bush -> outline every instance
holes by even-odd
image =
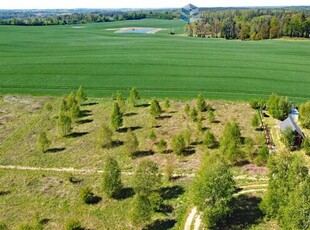
[[[108,125],[104,123],[100,128],[99,130],[98,139],[99,146],[105,148],[111,148],[113,143],[112,138],[113,132],[109,127]]]
[[[255,160],[255,163],[259,166],[263,166],[267,164],[268,159],[269,155],[269,151],[267,146],[264,146],[258,150],[258,155]]]
[[[164,107],[167,109],[169,109],[171,105],[170,106],[170,102],[167,98],[165,101]]]
[[[187,104],[184,106],[184,111],[187,116],[189,116],[190,108],[189,104],[185,103]]]
[[[137,138],[135,134],[135,133],[130,130],[129,130],[126,135],[125,140],[125,146],[127,153],[129,156],[133,156],[138,150],[139,143]]]
[[[198,117],[198,113],[195,107],[193,107],[192,109],[191,107],[189,114],[191,118],[194,122],[196,122]]]
[[[214,134],[209,130],[207,130],[204,135],[203,144],[207,146],[207,147],[211,149],[216,147],[216,140]]]
[[[160,139],[160,140],[157,144],[157,148],[159,152],[163,153],[166,149],[167,147],[167,143],[164,139]]]
[[[156,141],[157,136],[156,135],[154,131],[155,130],[151,130],[150,134],[149,135],[149,139],[152,141]]]
[[[137,193],[134,197],[132,201],[129,216],[130,219],[132,224],[138,227],[140,227],[150,221],[152,216],[152,207],[149,199],[146,194]]]
[[[299,120],[301,124],[304,128],[310,129],[310,102],[309,102],[302,104],[299,108]]]
[[[254,109],[258,109],[262,110],[266,102],[264,101],[266,100],[260,99],[251,99],[249,103],[252,108]]]
[[[185,142],[184,138],[182,134],[179,134],[173,138],[172,141],[171,145],[173,150],[175,154],[180,155],[184,152],[185,148]]]
[[[268,108],[269,113],[275,118],[281,120],[282,120],[286,119],[289,113],[290,108],[290,104],[287,97],[282,97],[276,94],[271,94],[267,102]]]
[[[60,114],[60,115],[57,121],[57,126],[59,135],[63,137],[64,136],[68,135],[71,131],[72,127],[71,128],[72,121],[70,117],[64,114]]]
[[[306,155],[310,156],[310,139],[309,138],[305,138],[302,143],[302,146],[304,150]]]
[[[40,132],[37,137],[37,146],[40,151],[45,152],[46,152],[46,151],[49,147],[51,143],[51,142],[48,138],[46,132]]]
[[[291,147],[295,146],[295,136],[294,132],[293,132],[291,127],[287,127],[282,133],[281,141],[282,141],[287,148],[291,148]]]
[[[160,211],[163,204],[163,199],[159,193],[160,192],[155,191],[153,192],[151,192],[148,197],[150,201],[151,206],[153,211]]]
[[[214,123],[215,121],[215,115],[213,111],[209,111],[211,112],[208,112],[208,119],[210,123]]]
[[[94,201],[94,197],[95,197],[92,191],[88,186],[85,186],[81,188],[80,193],[80,197],[85,204],[92,204]]]
[[[67,230],[81,230],[83,229],[80,222],[78,220],[74,219],[69,219],[68,221],[67,219],[64,229]]]
[[[162,111],[161,107],[160,106],[158,101],[154,99],[151,101],[150,110],[150,114],[155,118],[159,117],[161,115]]]

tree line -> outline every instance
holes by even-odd
[[[162,19],[171,20],[178,17],[178,14],[174,11],[157,10],[149,11],[111,11],[101,10],[103,11],[87,12],[59,13],[60,12],[48,12],[44,14],[25,11],[18,12],[14,11],[10,11],[0,12],[0,25],[9,25],[32,26],[59,25],[74,24],[78,24],[95,23],[116,21],[127,20],[138,20],[148,18]]]
[[[202,12],[202,19],[198,22],[190,23],[185,26],[185,29],[189,36],[222,38],[229,39],[254,40],[271,39],[283,37],[294,37],[309,38],[310,34],[310,11],[308,8],[300,9],[287,9],[243,9],[221,10]]]

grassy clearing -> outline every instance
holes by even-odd
[[[113,139],[121,143],[125,140],[126,130],[131,126],[139,141],[139,150],[141,154],[135,158],[131,158],[125,152],[125,146],[121,144],[110,149],[97,148],[96,138],[98,129],[103,122],[109,122],[113,101],[93,98],[80,108],[84,111],[84,116],[74,125],[72,137],[58,138],[55,126],[55,119],[58,115],[61,98],[29,97],[29,102],[23,104],[23,97],[14,97],[12,105],[12,96],[5,96],[0,101],[3,112],[2,116],[21,113],[35,104],[41,105],[30,113],[20,117],[14,116],[5,126],[11,124],[20,124],[6,130],[0,148],[1,156],[0,165],[17,165],[34,167],[87,169],[102,170],[104,163],[104,157],[109,154],[117,159],[124,174],[122,175],[124,183],[127,188],[131,188],[131,174],[142,159],[151,159],[157,162],[163,174],[168,163],[172,162],[174,173],[184,175],[169,182],[165,181],[163,186],[166,196],[165,203],[173,208],[171,213],[156,213],[149,229],[163,229],[174,224],[174,229],[181,229],[185,218],[188,199],[187,193],[192,177],[187,176],[196,172],[199,167],[201,158],[207,151],[206,147],[198,144],[202,138],[202,134],[198,132],[197,127],[185,113],[183,109],[185,102],[175,100],[170,101],[171,107],[164,112],[154,128],[147,104],[148,100],[142,100],[138,103],[143,106],[133,108],[127,107],[125,113],[123,130],[113,133]],[[48,220],[45,229],[61,229],[68,217],[74,217],[80,220],[87,229],[133,229],[128,220],[127,215],[132,197],[117,201],[105,198],[101,186],[101,173],[88,174],[48,171],[28,171],[12,169],[0,169],[1,197],[3,206],[1,218],[13,229],[21,223],[27,221],[32,221],[36,214]],[[255,140],[259,139],[260,132],[255,131],[250,126],[250,119],[255,112],[247,103],[220,101],[208,101],[214,110],[216,118],[214,123],[210,123],[207,118],[208,112],[203,112],[202,126],[205,130],[210,129],[215,135],[219,139],[226,123],[234,120],[240,124],[242,136],[251,137]],[[191,129],[192,137],[189,154],[185,156],[177,156],[169,151],[164,154],[158,152],[154,142],[148,138],[150,131],[154,130],[158,140],[163,137],[168,143],[168,150],[171,150],[170,142],[173,136],[187,129]],[[264,184],[265,180],[260,181],[260,176],[253,175],[242,167],[234,167],[234,174],[239,185]],[[102,200],[97,205],[84,205],[77,195],[82,185],[89,185]],[[49,151],[43,153],[36,149],[36,136],[41,131],[47,131],[48,136],[53,140]],[[43,108],[44,101],[49,101],[53,108],[50,112]],[[83,181],[75,184],[69,181],[71,175]],[[195,106],[195,101],[187,101],[191,106]]]
[[[71,25],[65,26],[31,27],[1,26],[0,33],[4,35],[0,37],[0,93],[28,93],[38,95],[47,94],[62,95],[82,84],[90,96],[110,96],[116,89],[125,92],[133,86],[137,87],[148,97],[192,98],[202,91],[208,98],[237,99],[247,99],[255,97],[266,96],[273,92],[289,96],[293,99],[301,101],[310,97],[308,89],[310,84],[309,77],[310,70],[309,49],[309,41],[298,41],[298,42],[279,40],[251,42],[229,41],[218,39],[208,39],[190,38],[186,36],[177,36],[183,34],[183,23],[179,21],[151,20],[142,20],[138,21],[128,21],[83,25],[83,29],[73,29]],[[119,34],[107,29],[126,27],[128,26],[155,27],[167,29],[154,34]],[[172,27],[176,32],[176,36],[168,35]]]

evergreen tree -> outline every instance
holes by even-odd
[[[235,183],[233,179],[233,176],[227,164],[223,162],[219,156],[215,155],[209,155],[203,159],[202,164],[193,182],[192,188],[193,202],[197,206],[198,210],[203,212],[203,220],[206,225],[207,229],[213,229],[217,223],[221,221],[227,217],[232,211],[231,203],[235,189],[234,187]]]
[[[62,114],[61,113],[57,121],[57,126],[59,135],[63,137],[69,134],[70,133],[72,128],[71,125],[72,122],[70,117],[66,115]]]
[[[134,174],[133,179],[133,186],[136,193],[142,193],[147,195],[156,190],[161,186],[161,175],[159,171],[159,169],[156,163],[150,160],[144,160],[139,163],[139,164]]]
[[[161,115],[162,111],[161,107],[160,106],[158,101],[154,99],[151,102],[150,109],[150,113],[154,118],[158,118]]]
[[[184,107],[184,111],[187,116],[189,116],[190,112],[190,107],[188,103],[186,103],[186,105]]]
[[[85,94],[83,89],[82,86],[79,86],[79,87],[76,93],[76,98],[80,103],[86,100],[87,100],[87,98],[86,94]]]
[[[170,106],[170,102],[168,98],[167,100],[166,98],[165,103],[164,105],[166,109],[169,109],[171,105]]]
[[[207,130],[204,135],[203,144],[207,146],[207,147],[211,149],[216,147],[216,140],[214,134],[209,130]]]
[[[198,120],[198,113],[195,107],[193,107],[192,109],[191,107],[189,114],[192,120],[195,122]]]
[[[132,201],[129,216],[132,224],[138,227],[142,227],[145,224],[151,220],[152,214],[152,207],[149,199],[148,196],[142,193],[137,193],[134,197]]]
[[[106,160],[105,163],[104,171],[103,176],[103,189],[105,193],[109,198],[116,197],[120,194],[123,187],[121,179],[121,171],[119,166],[116,160],[109,156]]]
[[[157,143],[157,148],[160,153],[162,153],[166,150],[167,146],[167,142],[163,139],[159,139],[161,140]]]
[[[182,134],[179,134],[175,136],[172,140],[172,141],[171,145],[173,150],[176,155],[180,155],[184,152],[185,148],[185,142],[184,138]]]
[[[256,129],[260,124],[260,121],[258,120],[260,120],[258,116],[258,114],[254,114],[252,118],[251,123],[252,127]]]
[[[103,123],[100,129],[99,128],[98,140],[99,146],[105,148],[111,148],[113,143],[112,137],[113,133],[113,132],[109,127],[107,124]]]
[[[125,140],[125,144],[126,150],[129,156],[134,156],[134,155],[138,150],[139,143],[137,138],[135,134],[135,133],[130,130],[129,130],[126,135]]]
[[[114,131],[117,131],[123,124],[123,115],[118,104],[118,103],[115,102],[113,108],[111,115],[111,126]]]
[[[44,153],[49,147],[51,143],[51,142],[47,136],[46,132],[40,132],[37,137],[37,143],[38,149]]]
[[[211,109],[208,113],[208,119],[210,123],[214,123],[215,121],[215,115],[213,111]]]
[[[82,201],[86,204],[92,204],[94,201],[95,196],[91,189],[87,186],[83,186],[80,191],[80,197]]]
[[[206,103],[202,94],[199,94],[197,97],[197,107],[198,111],[202,112],[206,111],[207,108]]]
[[[139,94],[137,88],[133,87],[130,92],[130,95],[129,100],[132,106],[136,106],[137,100],[140,99]]]

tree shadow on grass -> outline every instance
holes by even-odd
[[[147,156],[153,155],[154,153],[154,151],[152,150],[148,150],[146,151],[138,151],[133,153],[131,157],[134,159],[137,158]]]
[[[145,108],[150,106],[150,104],[148,103],[143,103],[145,104],[141,104],[134,106],[139,108],[140,107]]]
[[[87,102],[89,103],[84,103],[80,105],[82,106],[91,106],[96,105],[99,103],[97,102]]]
[[[50,148],[46,150],[46,153],[57,153],[65,150],[65,147],[60,147],[62,148]]]
[[[190,146],[189,146],[186,148],[185,149],[182,153],[183,156],[188,156],[194,154],[196,151],[194,147]]]
[[[131,117],[139,114],[135,112],[130,112],[132,113],[127,113],[123,115],[126,117]]]
[[[65,137],[71,138],[75,138],[84,136],[90,133],[88,132],[73,132],[69,134]]]
[[[93,119],[83,119],[85,120],[80,120],[75,123],[79,124],[85,124],[93,122]]]
[[[124,142],[119,140],[113,140],[111,144],[111,147],[114,148],[121,146],[125,143]]]
[[[135,192],[134,192],[133,188],[127,187],[124,188],[123,187],[119,194],[114,195],[113,198],[117,199],[118,200],[123,200],[134,196]]]
[[[0,196],[9,195],[11,192],[12,191],[0,191]]]
[[[84,110],[80,111],[80,117],[84,117],[91,116],[92,115],[92,111],[90,110]]]
[[[173,228],[176,222],[176,220],[174,219],[160,219],[156,220],[152,223],[144,227],[143,230],[167,230]]]
[[[131,127],[127,127],[119,128],[118,131],[120,133],[125,133],[129,131],[129,130],[133,131],[138,130],[143,128],[140,126],[133,126]]]
[[[74,184],[77,184],[83,182],[83,179],[75,178],[77,177],[70,176],[69,179],[70,182]]]
[[[171,115],[162,115],[164,116],[160,116],[156,119],[159,120],[161,120],[173,118],[172,117]]]
[[[101,197],[94,195],[93,197],[89,198],[88,202],[87,203],[87,204],[92,205],[98,204],[102,199]]]
[[[234,199],[232,204],[234,208],[233,213],[226,219],[226,223],[219,226],[218,227],[217,229],[248,229],[253,225],[258,224],[262,220],[264,216],[262,211],[259,208],[259,203],[261,202],[261,198],[253,196],[245,195],[240,195]]]
[[[175,186],[168,187],[164,187],[159,189],[159,192],[161,196],[164,200],[167,200],[177,198],[185,192],[184,188],[183,187],[178,185],[173,185]]]

